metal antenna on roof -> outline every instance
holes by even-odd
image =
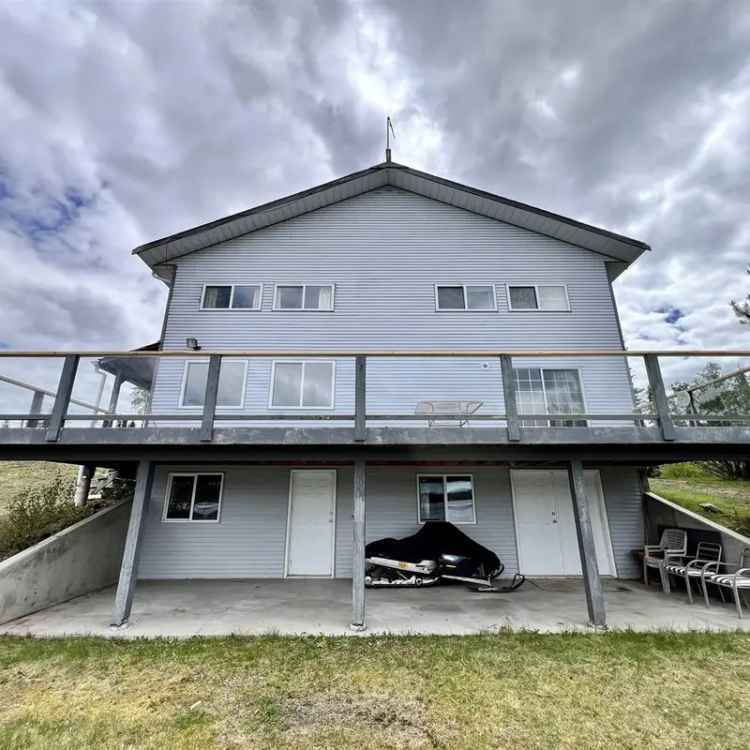
[[[391,161],[390,136],[392,133],[395,140],[395,133],[390,116],[387,116],[386,129],[386,162],[390,163]]]

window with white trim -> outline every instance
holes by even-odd
[[[471,310],[482,311],[493,311],[497,309],[494,285],[436,285],[436,310],[441,311]]]
[[[513,372],[516,396],[519,415],[528,414],[581,414],[586,412],[578,369],[514,368]],[[586,420],[524,420],[522,425],[530,427],[556,427],[587,426]]]
[[[272,369],[271,391],[269,407],[274,408],[320,408],[329,409],[334,407],[334,385],[335,363],[330,361],[311,360],[307,361],[274,361]]]
[[[274,310],[331,311],[334,307],[334,285],[321,285],[303,284],[301,285],[277,285],[275,291]]]
[[[419,474],[418,479],[418,523],[424,523],[428,521],[448,521],[455,524],[476,524],[473,476],[466,474]]]
[[[257,310],[261,309],[262,285],[258,284],[248,285],[204,285],[201,309],[206,310],[226,309],[241,310]]]
[[[570,311],[567,289],[565,285],[508,285],[508,294],[509,310],[514,311]]]
[[[166,522],[219,522],[220,508],[222,499],[224,474],[220,473],[169,473],[162,520]]]
[[[244,401],[244,395],[246,379],[247,362],[242,360],[223,359],[221,363],[217,397],[217,407],[228,408],[242,408]],[[202,408],[204,404],[208,372],[208,361],[186,361],[183,378],[180,407]]]

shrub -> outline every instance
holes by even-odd
[[[75,507],[72,501],[73,487],[70,480],[58,475],[55,479],[11,500],[4,515],[0,519],[0,560],[8,557],[52,535],[98,510],[100,506],[89,504],[79,508]]]

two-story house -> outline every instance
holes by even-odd
[[[116,625],[128,619],[137,579],[353,578],[353,625],[364,625],[364,545],[373,539],[411,535],[428,520],[448,520],[500,556],[509,575],[584,576],[591,622],[605,622],[600,576],[635,578],[640,572],[633,551],[643,543],[642,466],[686,455],[685,443],[710,444],[709,429],[672,422],[656,355],[642,352],[657,414],[635,415],[632,387],[611,283],[649,247],[644,243],[388,161],[300,193],[146,244],[133,251],[170,288],[159,344],[131,353],[97,353],[97,366],[115,376],[108,409],[94,416],[69,408],[82,354],[65,356],[51,413],[33,408],[24,428],[0,434],[3,455],[44,457],[102,466],[136,467],[137,483],[113,617]],[[120,388],[133,383],[149,393],[137,411]],[[746,446],[747,434],[738,432],[734,444]]]
[[[449,417],[428,426],[414,415],[420,402],[475,402],[468,426],[477,425],[490,434],[503,423],[504,402],[500,359],[489,356],[418,356],[424,350],[453,352],[572,350],[570,356],[517,358],[511,372],[520,415],[633,413],[632,391],[625,358],[580,359],[575,349],[623,349],[611,282],[648,247],[642,243],[388,162],[325,185],[140,247],[133,251],[170,287],[160,349],[185,351],[186,341],[199,351],[299,351],[299,355],[223,357],[218,378],[215,427],[245,427],[274,429],[284,416],[286,430],[335,431],[355,410],[355,357],[334,356],[336,351],[405,353],[401,356],[368,357],[366,365],[366,413],[380,431],[432,430],[429,445],[442,451],[439,459],[415,457],[408,443],[379,463],[378,446],[359,446],[366,468],[366,540],[411,534],[428,519],[447,519],[500,555],[508,571],[534,575],[581,575],[581,564],[568,473],[541,450],[533,462],[516,462],[498,452],[495,462],[440,442],[441,427],[468,432]],[[149,489],[137,573],[138,578],[353,577],[353,466],[334,457],[314,464],[269,451],[267,460],[158,463]],[[633,577],[639,572],[630,552],[642,542],[641,478],[636,466],[590,465],[584,473],[598,568],[603,575]],[[160,414],[202,415],[210,362],[204,356],[159,358],[153,377],[150,410],[158,424]],[[524,430],[581,427],[588,422],[578,420],[521,420]],[[323,420],[293,420],[302,415]]]

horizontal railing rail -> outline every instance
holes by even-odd
[[[21,421],[28,427],[44,427],[46,441],[56,442],[65,424],[86,421],[101,423],[102,428],[142,427],[163,422],[200,423],[200,441],[211,441],[217,422],[295,422],[312,423],[354,422],[354,442],[366,441],[368,422],[426,422],[429,427],[437,422],[503,422],[509,442],[522,441],[522,429],[540,421],[548,426],[585,427],[590,422],[631,422],[634,426],[656,425],[663,441],[677,440],[675,425],[685,423],[689,426],[750,423],[750,415],[698,413],[696,409],[688,413],[672,413],[658,358],[665,357],[737,358],[750,356],[750,350],[714,350],[532,349],[499,350],[486,348],[470,349],[330,349],[310,350],[297,349],[269,349],[124,351],[114,350],[77,351],[0,351],[0,360],[32,358],[62,359],[63,365],[56,391],[42,389],[0,374],[0,381],[27,388],[34,393],[31,411],[23,414],[15,410],[0,414],[0,422]],[[503,396],[504,411],[483,413],[367,413],[367,360],[378,358],[491,358],[500,364],[499,390]],[[354,361],[354,413],[240,412],[218,406],[221,364],[223,360],[238,358],[310,359],[317,358],[350,359]],[[519,410],[513,367],[516,360],[554,358],[575,359],[601,357],[638,358],[643,360],[650,396],[649,411],[629,411],[618,413],[525,413]],[[160,413],[116,412],[117,396],[124,376],[117,374],[109,409],[101,409],[71,396],[80,361],[86,358],[113,360],[120,358],[129,360],[174,358],[188,360],[207,357],[208,365],[203,403],[193,411]],[[94,414],[68,414],[71,403],[96,410]],[[41,396],[55,399],[51,411],[42,414]],[[744,376],[744,370],[736,370],[730,377]],[[304,407],[309,412],[316,411],[315,407]]]
[[[468,357],[498,357],[504,355],[515,357],[644,357],[651,354],[660,357],[750,357],[750,350],[682,350],[678,349],[660,350],[586,349],[519,349],[509,350],[489,348],[469,349],[453,349],[327,349],[323,350],[295,349],[247,349],[215,350],[203,349],[137,350],[133,351],[113,350],[83,350],[77,351],[55,350],[0,350],[0,358],[61,358],[69,356],[84,358],[125,357],[129,358],[208,357],[215,355],[226,357],[300,357],[311,358],[326,357],[353,358],[357,356],[406,358],[417,357],[457,358]]]

